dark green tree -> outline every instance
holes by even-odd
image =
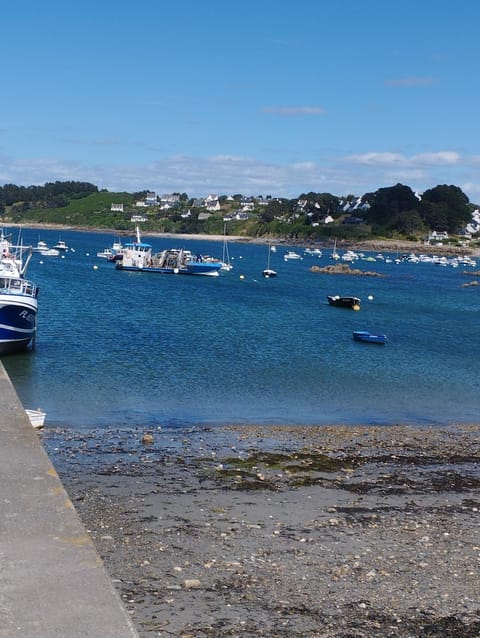
[[[378,226],[389,227],[393,219],[397,218],[400,213],[407,211],[417,210],[419,206],[419,201],[410,187],[398,183],[392,187],[382,188],[373,193],[366,195],[364,199],[370,204],[370,209],[365,212],[365,216],[370,224]]]
[[[471,206],[468,198],[459,187],[451,185],[440,185],[428,190],[423,193],[421,203],[419,207],[423,219],[426,226],[432,230],[442,231],[446,231],[450,233],[455,233],[471,219]]]

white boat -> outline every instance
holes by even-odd
[[[233,268],[233,264],[231,264],[228,246],[228,242],[226,236],[226,224],[224,224],[224,238],[222,255],[221,268],[222,271],[231,271]]]
[[[267,268],[263,270],[263,277],[268,278],[276,277],[278,273],[274,270],[270,268],[270,255],[272,251],[272,248],[269,244],[268,248],[267,267]]]
[[[48,246],[46,242],[42,240],[40,240],[36,243],[38,244],[34,247],[32,247],[32,252],[39,252],[43,251],[48,250]]]
[[[24,350],[29,346],[33,346],[37,327],[38,295],[38,287],[32,282],[24,278],[32,254],[31,247],[25,247],[19,240],[18,245],[13,245],[8,236],[1,229],[0,236],[0,355],[11,354]]]
[[[112,259],[114,254],[112,250],[109,248],[105,248],[103,251],[97,252],[97,257],[100,258],[111,260]]]
[[[97,252],[97,257],[106,259],[113,262],[121,259],[123,252],[123,247],[122,243],[118,240],[113,242],[111,247],[106,247],[103,251]]]
[[[47,248],[39,251],[42,256],[58,256],[60,255],[60,251],[58,249],[54,248]]]
[[[289,252],[285,253],[284,258],[285,261],[290,260],[297,260],[302,259],[302,256],[294,251],[287,251]]]
[[[65,241],[59,239],[57,243],[54,245],[54,249],[65,252],[69,249],[68,248]]]
[[[310,248],[306,248],[304,252],[305,252],[306,255],[313,256],[322,257],[322,251],[318,248],[313,248],[315,249]]]
[[[340,258],[344,261],[349,261],[351,262],[356,260],[359,259],[359,255],[353,251],[351,250],[347,250]]]
[[[39,408],[37,409],[26,409],[25,411],[29,419],[32,426],[38,429],[43,427],[45,422],[46,412],[45,412]]]
[[[336,249],[337,243],[336,238],[334,241],[334,245],[330,258],[334,260],[339,260],[340,258],[340,256]]]

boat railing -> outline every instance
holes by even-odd
[[[38,287],[32,282],[28,280],[17,278],[0,277],[0,292],[9,294],[22,295],[33,297],[38,297]]]

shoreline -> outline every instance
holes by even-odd
[[[480,612],[476,568],[480,551],[477,532],[480,507],[480,425],[440,427],[390,426],[235,426],[145,430],[139,426],[128,431],[45,430],[42,436],[49,454],[142,638],[161,637],[200,638],[215,636],[331,638],[346,636],[377,638],[478,637],[480,630]]]
[[[382,251],[393,252],[406,252],[448,255],[461,255],[480,256],[480,247],[472,248],[453,246],[433,246],[418,242],[403,240],[384,240],[372,239],[361,242],[346,240],[340,241],[337,246],[338,250],[348,249],[371,252]],[[144,234],[150,237],[162,237],[173,239],[212,241],[220,242],[225,240],[236,243],[248,243],[264,245],[270,243],[274,243],[278,245],[305,247],[316,245],[323,247],[326,243],[325,249],[330,250],[333,240],[315,241],[299,240],[289,240],[282,238],[255,238],[238,235],[225,235],[165,233],[152,231]],[[133,237],[134,231],[121,231],[92,227],[75,226],[58,224],[49,224],[31,223],[27,224],[9,223],[7,227],[19,228],[72,231],[109,234],[124,237]]]

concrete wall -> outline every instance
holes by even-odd
[[[0,360],[0,638],[15,636],[19,638],[139,638],[137,633],[98,555],[41,443],[38,434],[31,425],[6,371]]]

